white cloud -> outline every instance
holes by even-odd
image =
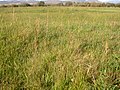
[[[100,0],[98,1],[105,2],[115,2],[113,3],[117,2],[120,2],[120,0]]]

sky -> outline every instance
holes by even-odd
[[[113,2],[114,3],[120,2],[120,0],[98,0],[102,2]],[[9,1],[9,0],[0,0],[0,1]],[[41,1],[41,0],[37,0],[37,1]],[[26,1],[29,1],[29,0]],[[42,1],[43,1],[43,0]],[[66,0],[67,1],[67,0]]]
[[[98,1],[105,2],[112,2],[117,3],[115,2],[120,2],[120,0],[100,0]]]

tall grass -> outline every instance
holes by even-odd
[[[120,89],[120,17],[120,13],[119,8],[91,8],[69,7],[26,7],[22,8],[21,6],[17,8],[0,8],[0,88],[3,90],[23,89],[40,90],[116,90]]]

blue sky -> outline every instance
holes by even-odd
[[[115,2],[120,2],[120,0],[100,0],[98,1],[105,2],[112,2],[117,3]],[[0,0],[1,1],[10,1],[8,0]],[[43,0],[36,0],[39,1],[45,1]],[[25,0],[28,1],[30,0]],[[67,1],[68,0],[66,0],[66,1]],[[73,0],[71,0],[71,1],[72,1]]]

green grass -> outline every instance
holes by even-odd
[[[65,7],[19,7],[17,8],[0,8],[0,88],[3,90],[22,90],[20,89],[31,90],[120,90],[120,8],[97,8]]]

